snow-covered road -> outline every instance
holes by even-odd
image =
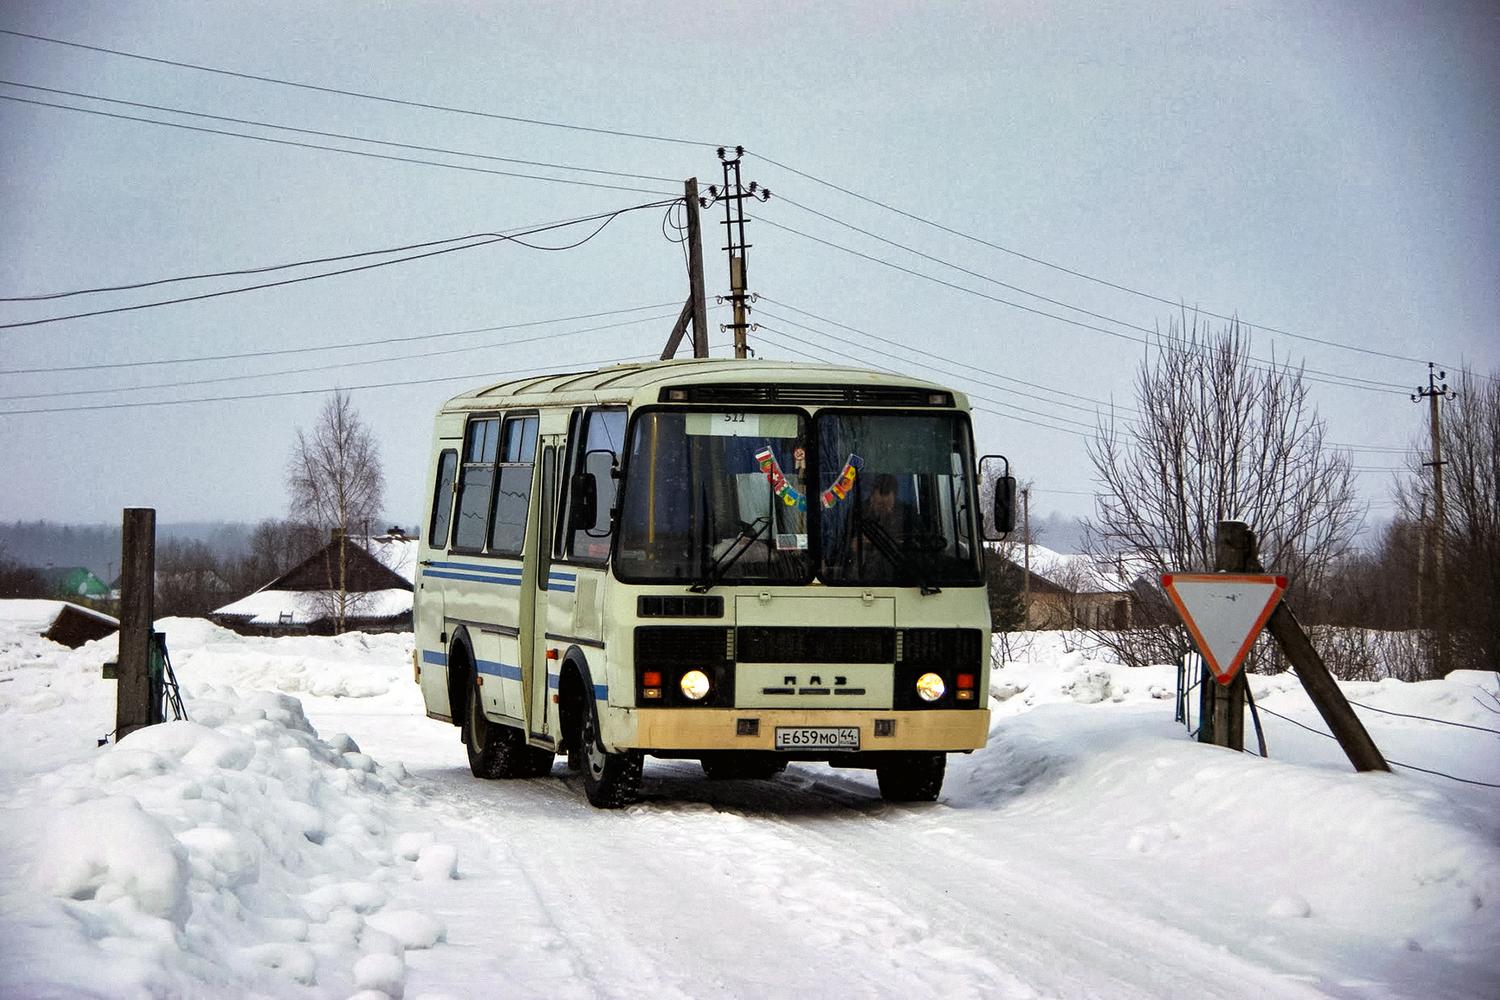
[[[453,727],[425,719],[409,671],[409,636],[245,640],[194,622],[169,622],[173,656],[200,721],[98,752],[88,739],[107,724],[111,687],[96,680],[100,649],[69,652],[28,640],[0,646],[0,699],[8,832],[0,836],[0,995],[347,996],[364,986],[369,996],[741,997],[1492,997],[1500,990],[1500,791],[1419,775],[1354,775],[1323,740],[1282,723],[1270,728],[1271,761],[1196,746],[1171,720],[1167,671],[1130,671],[1039,641],[1029,661],[1006,666],[989,747],[951,762],[943,796],[936,805],[886,805],[868,773],[797,764],[773,781],[706,781],[696,763],[648,761],[641,803],[618,812],[593,811],[560,760],[549,778],[488,782],[471,777]],[[108,850],[97,833],[63,825],[79,845],[63,851],[38,826],[46,812],[105,809],[133,823],[130,799],[155,819],[152,836],[183,859],[180,893],[162,904],[162,880]],[[1491,782],[1500,781],[1500,736],[1378,715],[1370,727],[1390,755]],[[1434,683],[1356,685],[1357,697],[1379,707],[1488,724],[1472,696],[1494,677],[1469,674]],[[1303,722],[1316,721],[1292,680],[1257,678],[1257,700]],[[258,687],[295,695],[321,744],[279,700],[243,694]],[[153,905],[158,912],[144,931],[129,921]]]

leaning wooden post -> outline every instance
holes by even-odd
[[[1265,625],[1294,666],[1304,689],[1355,768],[1360,771],[1390,771],[1388,765],[1284,600],[1277,605]],[[1251,572],[1263,572],[1257,553],[1254,533],[1242,522],[1219,522],[1217,542],[1221,559],[1225,546],[1246,553],[1245,569]]]
[[[155,510],[151,508],[128,508],[124,510],[122,537],[122,569],[118,669],[116,741],[152,722],[152,688],[150,674],[150,661],[154,616],[154,544]]]

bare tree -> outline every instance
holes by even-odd
[[[205,541],[166,539],[157,546],[155,561],[155,613],[162,616],[204,617],[231,598],[233,588],[226,574],[226,563]]]
[[[1088,449],[1101,485],[1094,515],[1086,524],[1085,550],[1103,565],[1122,560],[1148,585],[1136,587],[1136,629],[1098,632],[1096,637],[1128,664],[1171,662],[1189,644],[1154,580],[1161,572],[1213,570],[1216,523],[1226,519],[1244,520],[1258,533],[1264,565],[1291,578],[1298,594],[1321,592],[1331,562],[1348,548],[1360,520],[1349,457],[1324,447],[1324,424],[1311,403],[1301,370],[1285,364],[1251,362],[1248,335],[1234,322],[1216,334],[1185,318],[1160,338],[1154,358],[1142,362],[1136,381],[1137,416],[1103,421]]]
[[[336,633],[343,632],[345,620],[355,604],[348,591],[348,541],[354,531],[366,531],[378,518],[383,501],[384,479],[374,438],[353,407],[349,394],[338,390],[325,403],[310,435],[298,429],[297,442],[288,465],[288,482],[293,518],[331,532],[337,544],[331,547],[327,568],[331,612]]]

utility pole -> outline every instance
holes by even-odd
[[[740,162],[744,152],[743,146],[735,146],[733,159],[729,158],[723,146],[717,150],[723,168],[724,182],[722,190],[709,186],[709,194],[714,201],[723,201],[725,208],[726,246],[729,264],[730,292],[727,297],[733,309],[733,322],[726,327],[733,331],[735,358],[745,358],[747,354],[746,334],[751,328],[748,318],[750,310],[747,290],[747,251],[750,246],[746,240],[744,202],[747,198],[763,202],[769,200],[771,192],[753,180],[746,189],[741,183]]]
[[[1455,397],[1445,382],[1447,372],[1436,370],[1434,363],[1428,362],[1428,386],[1417,388],[1411,396],[1413,402],[1427,398],[1430,408],[1431,461],[1422,464],[1432,466],[1434,479],[1433,488],[1434,513],[1428,527],[1432,571],[1429,600],[1435,607],[1435,621],[1428,620],[1429,626],[1435,626],[1438,635],[1437,650],[1438,676],[1447,676],[1449,661],[1449,638],[1445,578],[1445,509],[1441,444],[1439,399]]]
[[[696,176],[685,181],[686,241],[688,245],[689,295],[661,354],[661,361],[674,356],[690,323],[692,330],[693,357],[708,358],[708,338],[705,289],[699,209],[705,202],[700,198]]]

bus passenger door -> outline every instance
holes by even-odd
[[[554,665],[546,659],[549,610],[552,540],[554,536],[560,464],[564,434],[546,434],[539,439],[537,473],[532,510],[530,542],[523,577],[524,608],[521,619],[519,643],[523,654],[523,694],[525,705],[528,738],[555,741],[555,725],[549,726],[549,673]]]

